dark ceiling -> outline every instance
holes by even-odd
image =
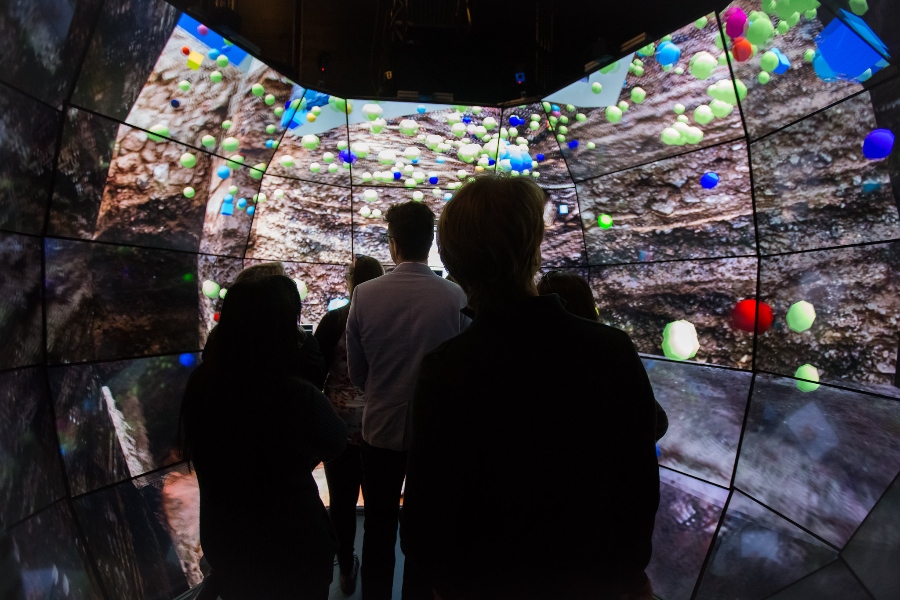
[[[604,1],[582,2],[551,0],[328,0],[171,0],[175,5],[222,32],[239,34],[257,55],[303,85],[344,97],[421,100],[478,104],[499,104],[543,96],[568,84],[643,45],[727,5],[727,0]]]

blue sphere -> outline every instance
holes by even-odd
[[[187,367],[193,367],[196,363],[196,359],[193,353],[184,353],[179,356],[179,362],[182,366]]]
[[[358,159],[357,155],[348,150],[341,150],[339,153],[339,160],[343,163],[347,163],[354,164]]]
[[[876,160],[886,158],[892,151],[895,138],[894,134],[890,130],[884,129],[876,129],[867,135],[863,144],[863,153],[869,160]]]
[[[538,153],[537,155],[536,153],[535,159],[539,162],[545,160],[545,155],[542,153]]]
[[[396,180],[400,180],[402,177],[402,173],[398,171],[394,171],[396,172],[393,172],[393,179]]]
[[[452,197],[452,193],[448,192],[446,192],[443,197],[443,198],[445,201],[449,201]]]
[[[223,165],[217,169],[217,175],[222,179],[226,179],[231,176],[231,171],[228,167]]]
[[[554,111],[559,111],[560,109],[559,105],[554,104],[552,105],[551,106],[551,110]]]
[[[255,211],[255,207],[253,206],[248,206],[246,210],[247,214],[252,216],[253,215]]]
[[[170,102],[170,105],[174,108],[179,108],[180,106],[180,101],[176,99],[172,99]]]
[[[466,115],[462,117],[462,122],[465,123],[471,123],[472,118],[468,115]]]
[[[424,114],[426,111],[427,110],[425,106],[419,105],[416,110],[418,114]]]
[[[436,176],[431,176],[429,179],[429,184],[434,185],[438,184],[439,178]]]
[[[247,204],[247,202],[246,198],[240,198],[237,202],[237,207],[241,209],[245,208]]]
[[[664,66],[669,66],[677,63],[681,55],[681,49],[670,41],[666,41],[661,43],[657,48],[656,53],[656,58],[659,63]]]
[[[496,164],[496,160],[492,158],[489,158],[488,162],[489,166],[492,166]]]
[[[268,140],[265,142],[265,146],[268,148],[272,148],[274,144],[273,140]]]
[[[410,162],[415,165],[419,163],[419,158],[412,158]]]
[[[720,180],[719,176],[713,172],[706,172],[701,178],[700,182],[703,188],[707,189],[711,189],[716,187]]]
[[[213,60],[215,60],[220,54],[219,50],[215,49],[211,49],[208,54],[209,58]]]
[[[576,149],[579,145],[579,144],[578,140],[572,140],[568,142],[568,147],[571,149]]]
[[[227,194],[223,197],[223,201],[226,203],[232,203],[234,200],[234,196],[231,194]]]
[[[521,125],[524,124],[524,120],[519,117],[516,115],[512,115],[509,119],[509,121],[510,125],[516,127]]]
[[[437,164],[444,164],[446,159],[442,156],[440,156],[436,158],[435,161]]]

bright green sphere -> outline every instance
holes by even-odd
[[[817,10],[815,9],[811,9],[809,10],[804,12],[804,16],[806,19],[811,21],[816,19],[817,17]]]
[[[567,124],[569,121],[568,117],[564,115],[563,115],[559,117],[559,122],[563,124]]]
[[[787,21],[783,20],[778,23],[776,30],[777,33],[783,35],[788,32],[791,28]]]
[[[230,130],[233,125],[232,121],[228,120],[222,122],[222,128],[226,130]]]
[[[605,115],[607,120],[612,123],[617,123],[621,121],[622,117],[622,111],[619,107],[615,106],[610,106],[606,108]]]
[[[193,187],[187,186],[189,187],[185,187],[183,191],[183,195],[187,198],[193,198],[195,195],[195,191]]]
[[[236,170],[243,166],[244,161],[244,157],[240,155],[233,155],[226,161],[226,165],[232,170]]]
[[[566,136],[562,134],[558,134],[556,137],[557,141],[560,143],[561,143],[565,142],[566,138]]]
[[[624,101],[620,101],[617,106],[624,113],[628,111],[629,107],[628,103]]]
[[[239,141],[234,137],[226,137],[222,143],[222,149],[226,152],[236,152],[239,147]]]
[[[772,51],[766,51],[760,59],[760,68],[767,73],[772,73],[779,65],[779,56]]]
[[[689,71],[696,79],[704,80],[710,77],[719,64],[716,59],[710,52],[702,51],[693,55],[689,63]]]
[[[684,113],[686,109],[686,108],[683,104],[677,103],[676,103],[673,108],[674,112],[678,115],[680,115]]]
[[[223,76],[221,72],[217,71],[214,71],[210,73],[210,80],[214,83],[218,83],[222,81],[223,80]]]
[[[663,340],[662,347],[664,354],[667,358],[678,360],[687,360],[696,356],[700,346],[696,330],[693,324],[685,320],[679,320],[667,324],[663,332]]]
[[[676,121],[684,123],[689,123],[689,119],[686,114],[685,116],[684,114],[680,114],[676,117]]]
[[[602,91],[602,84],[599,82],[593,82],[591,85],[591,91],[595,94],[600,94]]]
[[[270,106],[274,104],[276,100],[275,96],[271,94],[267,94],[264,99],[265,104]]]
[[[762,72],[758,74],[758,82],[763,85],[768,84],[771,79],[771,75],[767,72]]]
[[[811,49],[807,49],[804,53],[803,57],[805,62],[812,62],[814,59],[816,54],[815,50]]]
[[[593,142],[588,142],[587,145],[588,149],[590,149],[592,150],[596,148],[596,144]]]
[[[540,123],[536,121],[530,121],[529,124],[529,128],[533,131],[537,131],[540,127]]]
[[[229,61],[227,56],[223,54],[220,54],[216,59],[216,63],[220,68],[224,68],[228,66],[229,65]]]
[[[706,27],[708,23],[708,18],[704,16],[694,22],[695,27],[698,29],[702,29]]]
[[[192,168],[196,165],[197,161],[196,156],[191,153],[187,152],[180,157],[180,161],[182,165],[186,168]]]
[[[599,227],[603,229],[610,229],[613,223],[613,218],[608,214],[599,214],[598,223]]]
[[[799,333],[810,329],[816,317],[816,313],[813,305],[806,301],[800,301],[790,306],[786,316],[786,320],[788,325],[791,330]]]
[[[576,108],[575,106],[571,104],[567,104],[566,106],[566,110],[569,112],[573,112],[577,109]]]
[[[313,150],[319,147],[320,141],[316,135],[312,134],[306,134],[301,139],[301,144],[305,149],[309,150]]]
[[[661,141],[667,145],[677,145],[681,140],[681,133],[673,127],[668,127],[663,130],[661,134]]]
[[[867,0],[849,0],[849,6],[851,10],[855,15],[862,16],[868,11],[868,7]]]
[[[761,16],[757,15],[757,18],[753,19],[745,34],[746,39],[752,44],[759,46],[767,44],[774,38],[775,32],[775,28],[768,16]]]
[[[238,191],[238,187],[234,185],[233,185],[228,188],[228,193],[232,195],[237,195]]]
[[[643,76],[644,72],[644,68],[640,66],[635,66],[633,70],[634,75],[638,77],[639,77]]]
[[[731,114],[734,108],[734,105],[715,99],[708,105],[713,115],[718,118],[724,118]]]
[[[267,166],[266,163],[259,163],[250,170],[250,177],[256,180],[260,180],[265,172]]]
[[[646,98],[647,94],[643,88],[639,87],[636,87],[631,90],[630,96],[633,103],[639,104],[643,103]]]
[[[264,86],[258,83],[256,83],[251,87],[251,91],[254,96],[261,97],[265,92]]]
[[[810,392],[814,391],[820,387],[819,383],[819,374],[817,368],[809,364],[804,364],[796,370],[794,377],[797,379],[796,386],[801,392]]]
[[[181,91],[186,92],[190,90],[191,86],[190,82],[186,80],[183,80],[178,83],[178,87]]]
[[[206,296],[211,299],[218,299],[221,288],[216,282],[209,280],[205,280],[202,285],[202,293]]]
[[[317,163],[314,162],[309,165],[309,168],[310,172],[315,173],[319,173],[321,169],[321,166]]]
[[[284,107],[278,106],[280,107],[276,107],[273,111],[273,113],[275,116],[280,118],[284,113]]]
[[[270,124],[266,126],[265,130],[267,134],[271,135],[275,133],[276,131],[276,127],[274,124]]]
[[[216,146],[216,139],[211,135],[204,135],[201,140],[201,144],[206,147],[210,148]]]
[[[558,129],[558,133],[563,135],[567,135],[568,131],[568,128],[565,126],[559,126]]]
[[[170,133],[168,126],[165,124],[156,124],[149,128],[148,138],[155,142],[162,142],[164,137],[169,137]]]

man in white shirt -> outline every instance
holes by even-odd
[[[364,283],[354,289],[347,327],[348,366],[352,382],[365,391],[366,402],[363,415],[361,451],[365,500],[365,527],[361,571],[363,600],[391,600],[401,490],[406,471],[410,419],[407,408],[413,394],[422,358],[442,343],[461,332],[470,320],[460,312],[466,305],[466,295],[459,286],[436,275],[426,264],[434,236],[434,213],[423,203],[411,201],[393,206],[384,214],[389,233],[383,237],[389,243],[391,256],[397,267],[387,275]]]

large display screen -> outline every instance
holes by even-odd
[[[161,0],[44,0],[0,3],[0,341],[0,541],[14,559],[10,571],[16,599],[85,598],[173,599],[201,582],[208,569],[199,538],[199,489],[176,447],[180,397],[237,275],[248,266],[280,260],[302,298],[301,324],[315,328],[328,312],[349,302],[346,275],[356,255],[370,255],[392,269],[384,214],[397,203],[422,201],[438,216],[460,187],[476,176],[530,177],[546,191],[541,273],[562,268],[584,277],[593,291],[600,322],[627,332],[637,349],[670,427],[657,444],[661,498],[648,574],[660,600],[898,597],[900,434],[900,159],[893,142],[900,131],[900,7],[884,0],[736,0],[632,51],[546,97],[517,98],[500,104],[360,99],[331,95],[320,81],[294,81],[229,37]],[[313,473],[325,504],[330,498],[321,466]],[[597,456],[592,477],[604,478],[604,457]],[[443,272],[435,246],[428,265]]]

